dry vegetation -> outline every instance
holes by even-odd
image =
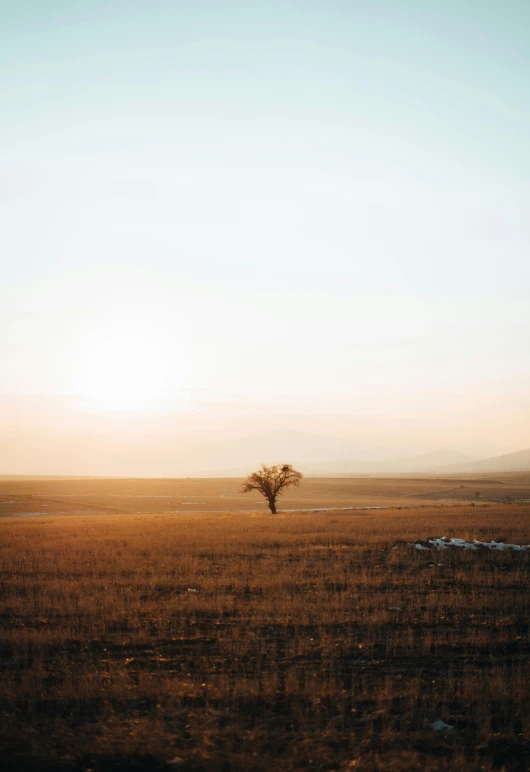
[[[529,553],[417,552],[406,545],[415,538],[442,535],[530,543],[530,505],[490,506],[318,513],[84,516],[1,520],[1,573],[2,761],[6,770],[113,770],[117,769],[250,770],[525,770],[530,756]],[[448,733],[433,731],[429,725],[438,718],[456,727]],[[177,756],[184,762],[176,767],[165,763]]]
[[[267,503],[260,494],[243,494],[240,489],[244,479],[233,478],[189,479],[79,478],[0,478],[0,516],[19,514],[111,514],[164,513],[266,510]],[[370,506],[410,506],[477,501],[503,502],[507,499],[530,503],[530,473],[472,476],[447,476],[327,478],[305,478],[302,487],[286,489],[279,501],[279,509],[340,508]]]

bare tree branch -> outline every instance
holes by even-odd
[[[284,488],[291,486],[299,486],[303,476],[300,472],[294,470],[290,464],[286,464],[267,466],[262,463],[259,470],[249,475],[241,489],[244,493],[256,490],[262,494],[267,500],[272,513],[276,513],[276,498]]]

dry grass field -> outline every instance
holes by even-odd
[[[134,514],[0,519],[2,718],[1,762],[6,771],[50,770],[309,770],[527,770],[530,755],[530,553],[450,550],[438,553],[414,550],[407,543],[434,534],[530,544],[530,504],[485,504],[327,512]],[[67,497],[68,487],[46,493],[40,481],[40,490],[19,488],[15,495]],[[440,719],[454,728],[437,732],[430,725]],[[337,503],[349,481],[336,481]],[[92,494],[83,481],[75,496]],[[147,487],[156,492],[157,481],[141,481]],[[403,493],[411,493],[410,481],[404,481]]]
[[[55,514],[165,513],[266,510],[266,501],[257,493],[241,494],[242,479],[220,478],[216,479],[52,478],[0,478],[0,515],[28,514],[32,515]],[[301,487],[288,489],[279,500],[280,509],[300,509],[409,506],[476,501],[481,502],[501,502],[507,499],[530,502],[530,473],[472,476],[425,476],[334,478],[306,478]]]

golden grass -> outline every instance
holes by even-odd
[[[121,479],[107,478],[63,479],[44,478],[14,479],[0,478],[0,516],[29,513],[70,514],[121,514],[154,513],[266,511],[266,500],[256,492],[245,494],[241,492],[242,479],[217,478],[207,479]],[[278,500],[279,510],[294,509],[337,508],[371,506],[412,506],[464,502],[501,502],[508,498],[514,501],[530,501],[530,473],[520,473],[501,476],[485,475],[481,478],[464,476],[371,478],[305,478],[300,488],[288,488]]]
[[[4,767],[8,770],[61,770],[168,769],[164,762],[178,756],[185,762],[177,768],[193,770],[359,770],[526,769],[530,747],[529,553],[416,552],[406,545],[414,539],[436,535],[530,543],[529,505],[492,506],[318,513],[91,516],[1,520],[1,648]],[[429,724],[439,718],[456,727],[449,734],[434,733]]]

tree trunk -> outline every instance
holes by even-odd
[[[271,500],[270,498],[268,504],[271,511],[271,513],[276,514],[276,507],[275,500],[273,497]]]

